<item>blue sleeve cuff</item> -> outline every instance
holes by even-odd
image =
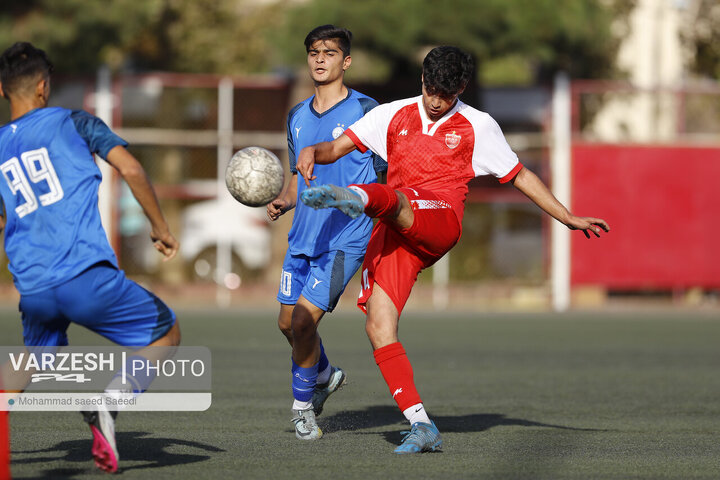
[[[125,147],[129,144],[126,141],[114,133],[101,119],[82,110],[76,110],[71,113],[71,117],[78,133],[87,143],[92,153],[95,153],[105,159],[110,150],[119,145]]]

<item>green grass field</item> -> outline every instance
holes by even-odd
[[[117,438],[121,457],[120,472],[123,478],[181,479],[214,478],[310,479],[425,478],[542,479],[720,478],[720,321],[717,312],[524,314],[406,313],[401,322],[401,338],[414,366],[417,385],[430,414],[442,432],[445,443],[442,453],[402,456],[391,453],[407,425],[390,396],[371,355],[360,312],[350,311],[327,315],[320,327],[330,360],[348,370],[349,384],[329,400],[319,422],[326,435],[316,443],[296,441],[290,424],[289,347],[276,328],[274,310],[180,311],[184,345],[205,345],[213,353],[213,405],[207,412],[138,412],[121,414],[117,422]],[[18,412],[12,414],[12,470],[15,478],[82,478],[103,476],[91,463],[89,431],[78,413]],[[20,343],[20,326],[16,310],[0,310],[0,335],[7,346]],[[72,327],[71,344],[84,345],[103,343],[94,335]]]

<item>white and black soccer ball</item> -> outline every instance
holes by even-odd
[[[253,207],[262,206],[267,204],[278,196],[284,186],[284,172],[282,164],[276,155],[267,149],[255,146],[251,146],[238,151],[232,157],[226,169],[225,176],[227,189],[236,200],[245,205]]]

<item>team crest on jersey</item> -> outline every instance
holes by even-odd
[[[446,134],[445,138],[445,142],[448,148],[452,149],[456,148],[459,144],[461,139],[461,136],[456,134],[454,130],[452,133],[450,133]]]
[[[342,124],[337,124],[339,125],[332,130],[332,135],[333,139],[336,139],[341,136],[344,132],[344,125]]]

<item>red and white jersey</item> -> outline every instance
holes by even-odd
[[[512,180],[522,167],[516,154],[511,150],[498,125],[491,116],[459,101],[441,119],[434,123],[428,117],[423,107],[421,96],[379,105],[349,127],[345,132],[362,153],[369,149],[388,161],[387,182],[391,188],[418,187],[430,190],[450,203],[461,222],[468,191],[467,183],[473,178],[482,175],[494,175],[503,183]]]

